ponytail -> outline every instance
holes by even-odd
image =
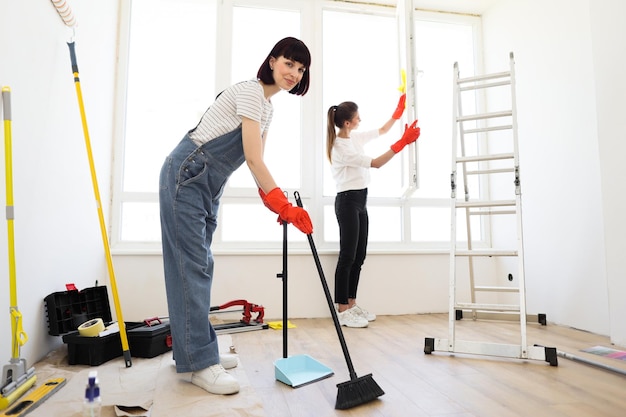
[[[327,118],[327,138],[326,145],[327,147],[326,152],[328,160],[332,163],[332,149],[336,138],[335,121],[335,117],[337,106],[331,106],[328,111]]]
[[[332,149],[337,136],[335,128],[341,128],[346,121],[350,121],[354,117],[358,110],[358,106],[353,102],[343,102],[337,106],[331,106],[328,111],[327,116],[327,147],[326,151],[328,160],[332,163]]]

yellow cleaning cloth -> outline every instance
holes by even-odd
[[[267,322],[268,326],[273,329],[278,330],[282,329],[283,327],[283,321],[274,321],[270,322]],[[288,319],[287,324],[287,328],[296,328],[295,324],[294,326]]]
[[[400,87],[398,87],[398,90],[402,93],[406,93],[406,72],[403,68],[401,71],[401,81],[402,83]]]

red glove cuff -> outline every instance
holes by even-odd
[[[405,109],[406,99],[406,94],[402,94],[398,102],[397,107],[392,116],[392,118],[396,120],[400,119]]]

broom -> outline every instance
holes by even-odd
[[[338,389],[335,407],[337,409],[348,409],[368,402],[374,400],[380,396],[384,395],[384,391],[380,387],[374,380],[372,374],[368,374],[364,376],[358,377],[354,369],[348,350],[347,345],[338,318],[331,295],[311,233],[307,236],[328,304],[350,375],[350,380],[336,385]],[[299,193],[295,190],[294,194],[298,207],[303,207]]]

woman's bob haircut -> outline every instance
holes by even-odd
[[[308,48],[301,40],[291,37],[287,37],[277,42],[257,72],[257,79],[268,85],[273,85],[275,82],[273,76],[273,72],[270,66],[269,62],[272,57],[277,58],[282,57],[302,64],[305,68],[301,81],[292,89],[288,93],[303,96],[307,93],[309,88],[311,56]]]

